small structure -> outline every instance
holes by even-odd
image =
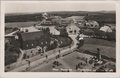
[[[104,32],[112,32],[112,30],[110,26],[106,25],[100,28],[100,30]]]

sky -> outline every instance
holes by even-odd
[[[6,1],[5,6],[5,13],[32,13],[41,12],[56,11],[102,11],[100,10],[104,11],[102,10],[108,11],[115,10],[115,4],[111,3],[87,3],[71,2],[13,2],[7,3]]]

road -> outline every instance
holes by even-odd
[[[45,58],[47,57],[44,57],[35,61],[34,61],[30,63],[30,67],[35,67],[40,64],[44,63],[45,61],[56,57],[57,54],[58,56],[59,52],[55,52],[55,53],[48,56],[48,59]],[[71,47],[72,48],[68,48],[61,50],[61,54],[63,54],[72,50],[76,48],[77,47],[76,42],[77,44],[76,35],[69,35],[72,39],[74,43]],[[28,66],[28,64],[24,64],[26,65],[23,65],[12,70],[9,72],[15,72],[18,71],[16,72],[24,71]]]
[[[15,31],[5,35],[5,37],[15,36],[12,34],[14,34],[20,30],[17,30]]]

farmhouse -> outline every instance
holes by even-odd
[[[105,24],[108,26],[113,30],[111,31],[116,31],[116,25],[114,24]]]
[[[106,25],[100,28],[100,30],[104,32],[112,32],[112,30],[110,26]]]
[[[30,32],[22,33],[18,34],[20,43],[20,48],[23,49],[27,49],[36,48],[38,46],[43,47],[49,44],[50,40],[50,38],[48,34],[42,31],[39,31],[35,32]]]
[[[36,28],[40,30],[48,28],[50,29],[50,33],[53,35],[60,35],[60,32],[54,28],[56,27],[54,26],[36,26]]]
[[[99,23],[96,21],[90,20],[86,22],[86,27],[92,29],[96,29],[97,28],[98,30],[99,26]]]
[[[66,29],[69,35],[70,34],[78,34],[80,30],[81,29],[74,24],[70,24],[70,25],[66,27]]]
[[[75,23],[78,27],[83,28],[84,28],[86,21],[84,18],[86,16],[72,16],[67,18],[72,20],[71,23]]]
[[[29,26],[31,27],[24,27],[20,28],[20,31],[27,32],[32,32],[41,31],[37,29],[33,26]]]

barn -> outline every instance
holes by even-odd
[[[46,33],[42,31],[39,31],[35,32],[30,32],[22,33],[18,34],[19,39],[20,43],[20,48],[26,50],[27,49],[36,48],[38,46],[42,47],[48,45],[50,42],[50,38],[49,34]]]

